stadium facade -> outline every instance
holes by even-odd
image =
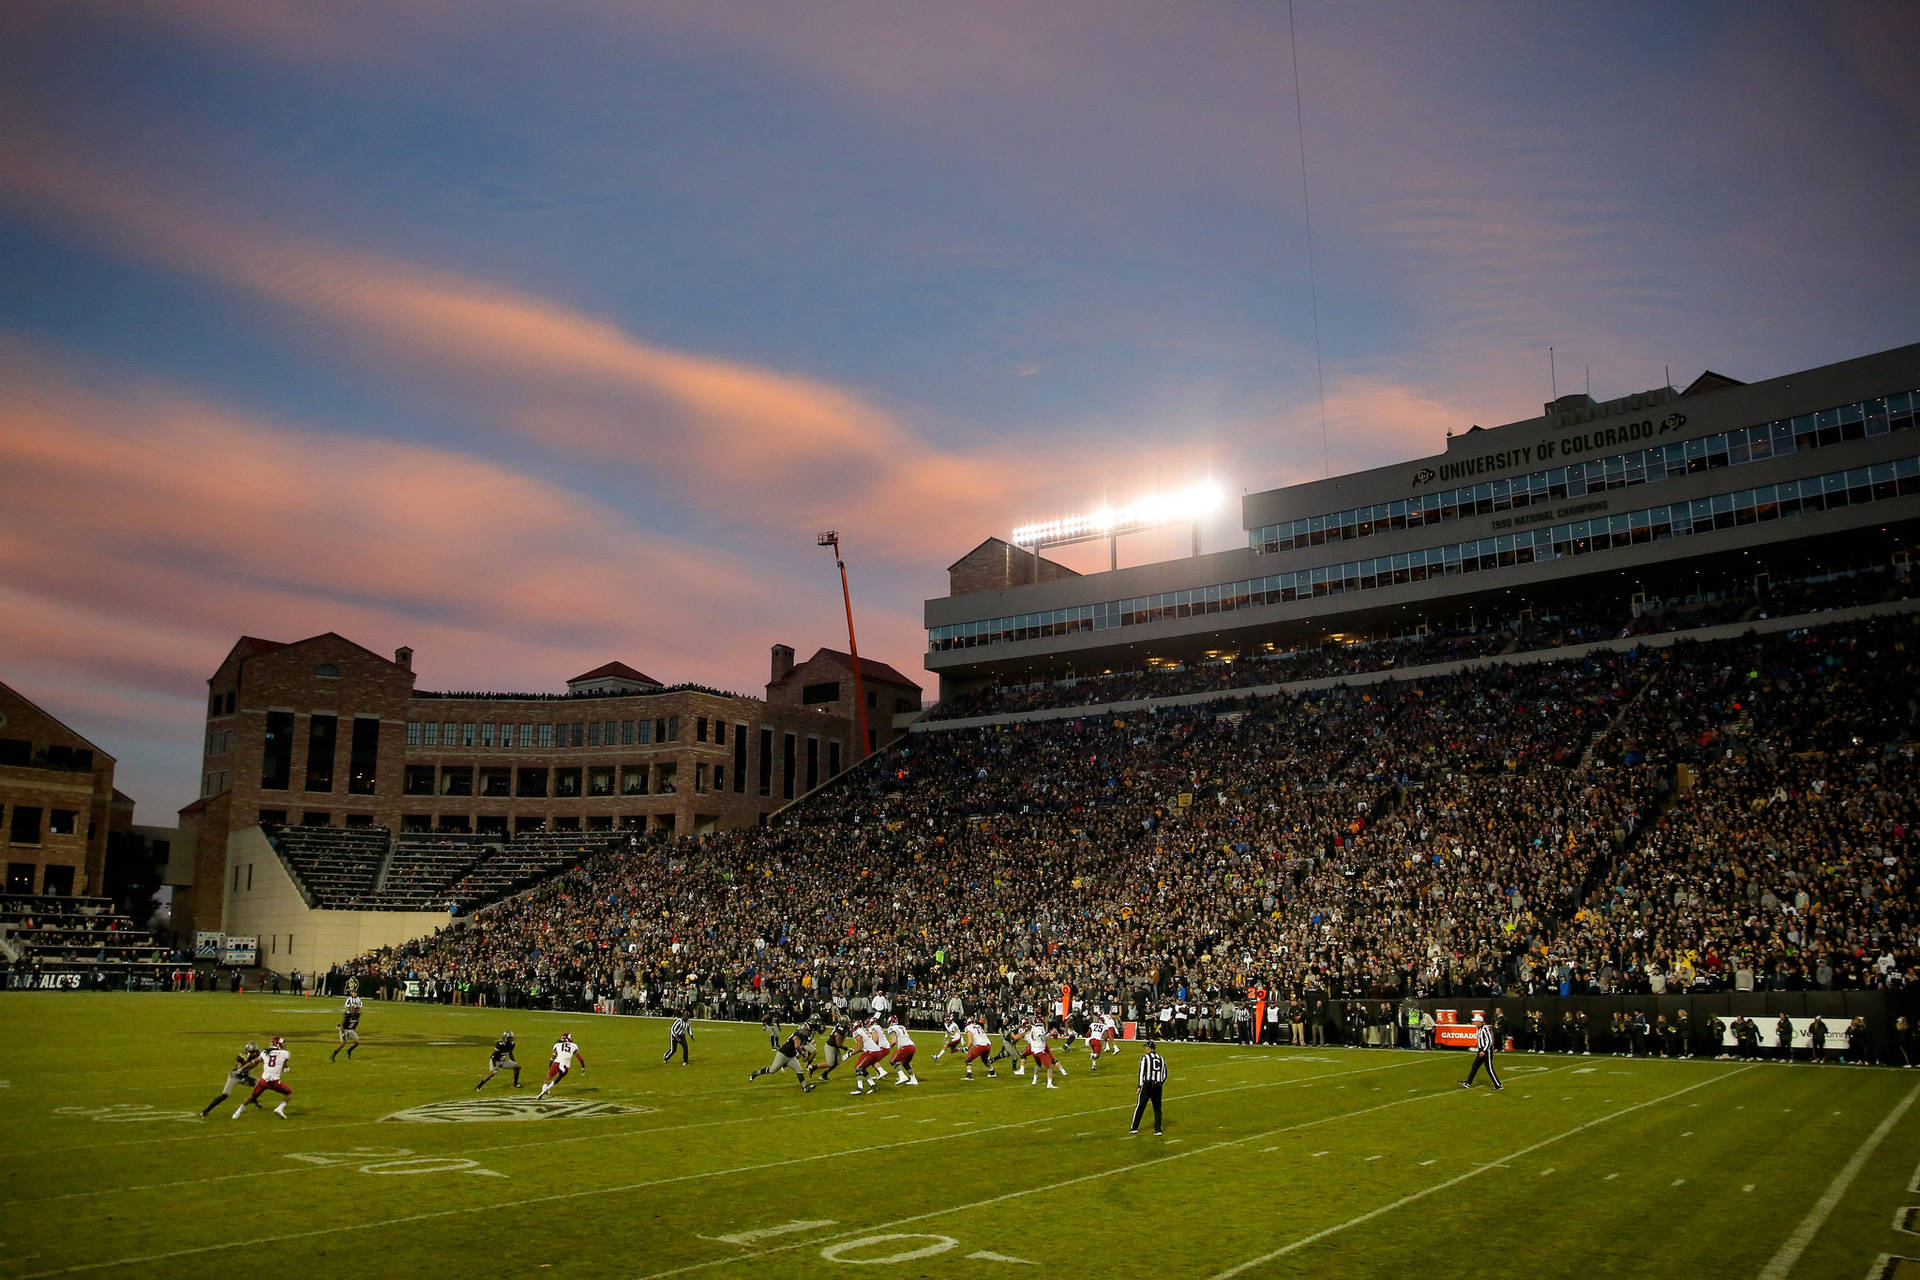
[[[176,929],[236,932],[226,910],[229,899],[253,885],[261,826],[355,827],[510,838],[532,832],[638,830],[687,834],[753,825],[857,760],[851,658],[826,648],[796,667],[791,647],[774,645],[765,699],[689,685],[668,686],[623,663],[609,663],[568,680],[565,695],[418,691],[409,648],[385,657],[339,635],[328,633],[289,643],[242,636],[209,680],[199,799],[179,812],[197,850],[192,889],[175,895]],[[860,660],[872,737],[883,746],[919,707],[920,687],[887,664]]]
[[[1708,371],[1683,390],[1663,387],[1603,402],[1572,394],[1545,405],[1542,416],[1449,434],[1444,453],[1243,497],[1244,548],[1078,575],[1032,549],[992,537],[950,567],[950,594],[925,601],[926,669],[940,678],[942,698],[991,684],[1020,684],[1168,664],[1236,660],[1312,644],[1496,624],[1532,613],[1613,605],[1623,619],[1649,601],[1750,594],[1762,609],[1771,583],[1860,568],[1903,566],[1920,533],[1920,344],[1746,384]]]
[[[7,894],[87,895],[101,892],[104,883],[110,834],[131,830],[134,802],[114,788],[115,758],[4,683],[0,683],[0,838],[5,840]]]

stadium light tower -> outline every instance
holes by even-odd
[[[840,554],[838,531],[828,530],[817,535],[817,545],[831,548],[842,582],[853,671],[854,687],[860,735],[859,751],[855,759],[864,759],[870,749],[870,741],[860,664],[855,636],[846,566]]]
[[[1043,548],[1103,539],[1109,541],[1110,569],[1117,569],[1117,542],[1121,535],[1174,524],[1192,523],[1192,555],[1200,555],[1200,520],[1221,506],[1225,498],[1218,485],[1200,482],[1183,491],[1151,495],[1120,508],[1103,507],[1090,513],[1020,526],[1010,537],[1014,546],[1031,549],[1035,563],[1035,582],[1039,578],[1040,555]]]

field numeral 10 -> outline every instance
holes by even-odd
[[[480,1167],[475,1160],[453,1157],[417,1156],[408,1148],[355,1148],[340,1152],[288,1153],[285,1158],[323,1167],[330,1166],[357,1165],[360,1173],[386,1176],[462,1172],[479,1176],[502,1177],[506,1175]]]

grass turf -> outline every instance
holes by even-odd
[[[1920,1203],[1920,1072],[1503,1054],[1506,1091],[1462,1091],[1463,1054],[1169,1045],[1167,1136],[1128,1138],[1137,1045],[1090,1076],[1081,1049],[1063,1058],[1070,1076],[1052,1093],[1012,1077],[963,1083],[955,1057],[931,1063],[934,1036],[920,1036],[922,1086],[851,1098],[849,1068],[804,1096],[791,1077],[745,1080],[770,1055],[757,1027],[701,1023],[689,1066],[662,1064],[666,1022],[369,1003],[355,1060],[328,1063],[338,1002],[230,995],[8,994],[0,1012],[16,1050],[0,1098],[0,1275],[191,1276],[270,1264],[282,1274],[529,1275],[545,1268],[577,1277],[1026,1274],[1013,1259],[1107,1276],[1390,1276],[1514,1272],[1535,1276],[1763,1276],[1851,1165],[1858,1169],[1793,1261],[1791,1276],[1862,1280],[1880,1255],[1920,1254],[1920,1238],[1895,1229],[1901,1207]],[[559,1087],[559,1098],[635,1108],[622,1113],[516,1122],[412,1123],[385,1118],[426,1104],[536,1094],[550,1041],[571,1030],[589,1063]],[[284,1035],[292,1052],[290,1120],[226,1106],[199,1120],[240,1042]],[[524,1087],[515,1095],[504,1073],[476,1096],[489,1045],[508,1026],[519,1034]]]

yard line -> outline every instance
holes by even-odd
[[[348,1224],[251,1240],[196,1247],[160,1254],[101,1262],[81,1264],[28,1276],[24,1280],[36,1280],[40,1277],[69,1274],[215,1252],[231,1248],[248,1247],[350,1231],[398,1225],[459,1215],[574,1199],[603,1194],[614,1194],[657,1186],[789,1166],[945,1140],[945,1136],[896,1141],[757,1164],[678,1175],[628,1185],[555,1194],[527,1199],[438,1211],[383,1220]],[[1247,1088],[1269,1089],[1294,1084],[1305,1084],[1322,1079],[1387,1070],[1410,1064],[1403,1062],[1372,1068],[1364,1068],[1305,1077],[1292,1081],[1267,1081],[1241,1086],[1226,1086],[1189,1095],[1195,1097],[1240,1091]],[[1058,1116],[1045,1116],[1019,1121],[970,1129],[964,1136],[1021,1128],[1043,1123],[1125,1109],[1124,1103],[1118,1107],[1094,1108]],[[578,1137],[509,1144],[497,1147],[469,1149],[471,1154],[524,1147],[547,1146],[599,1137],[620,1135],[598,1134]],[[276,1169],[245,1174],[222,1175],[190,1182],[216,1181],[262,1173],[291,1173],[295,1170]],[[1250,1140],[1243,1137],[1181,1154],[1189,1155]],[[1278,1133],[1309,1127],[1325,1121],[1310,1121],[1271,1132]],[[80,1195],[118,1194],[114,1189],[104,1189],[61,1198],[76,1198]],[[661,1127],[652,1129],[629,1131],[627,1134],[664,1132],[673,1127]],[[689,1123],[679,1128],[699,1128],[711,1123],[735,1123],[739,1121]],[[1450,1092],[1423,1096],[1451,1096]],[[168,1187],[187,1184],[153,1184]],[[841,1114],[837,1111],[817,1114]],[[308,1166],[336,1168],[340,1166]],[[1397,1102],[1382,1106],[1401,1105]],[[958,1124],[972,1124],[967,1120]]]
[[[1728,1075],[1700,1082],[1648,1101],[1632,1105],[1569,1129],[1498,1159],[1317,1232],[1216,1274],[1210,1280],[1225,1280],[1393,1211],[1438,1192],[1452,1188],[1490,1170],[1608,1122],[1719,1082],[1733,1078],[1753,1068],[1744,1067]]]
[[[1760,1273],[1760,1280],[1784,1280],[1814,1238],[1870,1156],[1897,1124],[1920,1094],[1920,1085],[1916,1085],[1893,1108],[1874,1131],[1862,1142],[1794,1232]]]
[[[635,1280],[658,1280],[729,1263],[747,1261],[791,1249],[827,1245],[843,1240],[889,1231],[904,1225],[969,1211],[1036,1194],[1045,1193],[1212,1152],[1285,1133],[1394,1108],[1411,1102],[1460,1097],[1457,1091],[1448,1087],[1410,1099],[1401,1099],[1217,1143],[1055,1182],[1009,1192],[966,1204],[926,1212],[851,1230],[835,1236],[813,1238],[768,1248],[759,1252],[689,1264],[639,1277]]]

